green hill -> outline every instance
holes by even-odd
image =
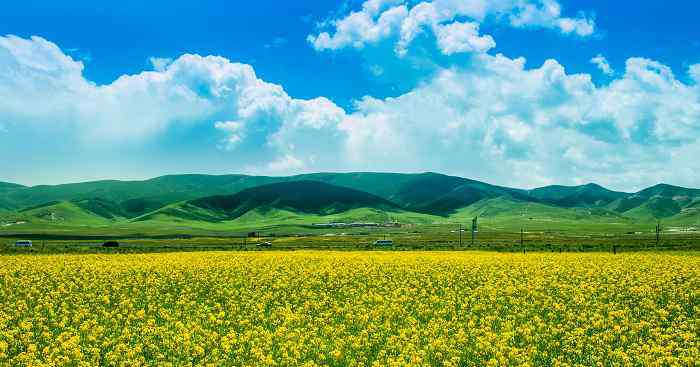
[[[395,203],[408,210],[436,215],[449,215],[459,209],[484,199],[504,196],[517,200],[530,200],[524,190],[501,187],[459,177],[445,175],[434,173],[408,174],[382,173],[363,173],[327,174],[314,174],[302,176],[307,179],[318,180],[371,193]]]
[[[607,205],[616,200],[620,199],[629,195],[627,193],[612,191],[596,184],[591,183],[579,186],[569,186],[555,185],[538,188],[529,191],[529,195],[546,203],[567,208],[576,207],[601,207]]]
[[[433,173],[408,174],[392,173],[355,172],[351,173],[317,173],[283,177],[236,175],[169,175],[141,181],[125,181],[109,180],[49,186],[45,185],[30,187],[0,182],[0,212],[5,217],[16,217],[31,209],[63,203],[97,218],[87,222],[126,223],[158,219],[215,223],[241,217],[240,221],[296,219],[323,220],[343,213],[354,212],[350,219],[400,216],[410,222],[443,221],[468,213],[512,219],[521,208],[537,208],[560,218],[603,220],[616,216],[644,222],[660,219],[695,223],[700,212],[700,190],[660,184],[633,194],[612,191],[595,184],[576,186],[550,186],[528,190],[503,187],[464,178]]]
[[[110,220],[87,210],[75,203],[64,201],[50,202],[37,206],[24,209],[18,212],[16,216],[18,220],[23,220],[32,223],[37,223],[55,225],[77,226],[94,225],[102,225],[109,224]]]
[[[12,183],[4,182],[0,182],[0,210],[5,211],[9,211],[15,209],[17,209],[17,205],[14,201],[9,198],[9,193],[18,190],[25,188],[24,186]]]
[[[155,212],[139,218],[140,221],[156,219],[162,220],[164,216],[188,220],[210,222],[217,222],[234,220],[248,214],[248,216],[271,217],[282,212],[303,215],[330,216],[356,209],[373,209],[379,211],[402,211],[399,206],[380,197],[361,191],[314,181],[292,181],[259,186],[241,191],[235,194],[205,197],[169,206]]]
[[[30,187],[25,187],[1,193],[0,203],[4,203],[8,208],[17,209],[33,206],[52,201],[67,201],[100,200],[110,202],[120,207],[119,213],[131,217],[135,217],[176,202],[213,195],[234,193],[246,188],[253,187],[264,183],[275,182],[275,178],[235,175],[214,176],[210,175],[176,175],[165,176],[143,181],[124,181],[110,180],[49,186],[45,185]]]
[[[691,209],[697,206],[697,204],[700,199],[700,190],[680,187],[664,184],[659,184],[643,190],[639,192],[617,200],[610,203],[607,207],[629,217],[641,220],[676,219],[675,216],[686,216],[692,215],[697,212]]]
[[[410,210],[434,214],[446,215],[464,206],[485,198],[505,196],[528,200],[527,196],[523,190],[505,188],[463,178],[432,173],[416,174],[376,173],[363,173],[321,173],[284,177],[233,175],[214,176],[210,175],[177,175],[165,176],[143,181],[119,181],[111,180],[48,186],[23,187],[3,194],[0,202],[9,209],[18,209],[53,201],[105,200],[121,207],[119,212],[127,217],[134,218],[174,203],[203,197],[221,195],[231,195],[246,189],[268,184],[295,181],[317,181],[370,193],[395,203]]]
[[[17,184],[6,182],[0,182],[0,192],[4,192],[9,190],[20,189],[18,188],[23,188],[26,187],[18,184]]]

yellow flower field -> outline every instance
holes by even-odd
[[[700,256],[693,254],[509,254],[462,252],[257,252],[253,253],[201,252],[133,255],[80,255],[0,256],[0,366],[32,365],[115,366],[158,365],[168,366],[197,365],[295,366],[300,365],[358,366],[383,365],[504,366],[508,365],[615,366],[661,365],[700,366],[699,318],[700,308]]]

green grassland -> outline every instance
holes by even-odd
[[[578,186],[550,186],[527,191],[497,186],[457,177],[434,174],[352,173],[343,174],[321,173],[287,177],[181,175],[167,176],[145,181],[104,181],[66,185],[29,187],[0,183],[0,242],[10,243],[15,238],[40,239],[45,248],[72,246],[89,250],[102,240],[116,238],[139,249],[202,247],[247,249],[256,242],[243,239],[251,231],[274,239],[275,248],[365,248],[378,238],[393,238],[397,248],[471,248],[471,233],[463,232],[460,246],[459,228],[469,228],[474,217],[479,217],[479,232],[474,247],[504,250],[525,247],[533,249],[608,249],[617,245],[632,248],[657,246],[655,226],[662,222],[664,246],[695,247],[700,226],[700,190],[659,185],[631,194],[612,191],[594,184]],[[345,227],[319,227],[329,223],[375,223],[371,225]]]

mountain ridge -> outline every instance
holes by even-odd
[[[567,209],[594,209],[598,212],[616,213],[633,219],[650,220],[681,217],[685,220],[693,220],[700,207],[700,190],[664,184],[658,184],[634,193],[613,191],[594,183],[575,186],[553,185],[528,190],[495,185],[471,179],[431,172],[409,174],[384,172],[350,172],[344,173],[321,172],[289,176],[257,176],[238,174],[218,175],[190,174],[161,176],[146,180],[104,180],[56,185],[25,186],[0,182],[0,209],[17,213],[24,209],[63,201],[72,203],[86,212],[94,214],[105,220],[135,219],[174,205],[208,197],[233,195],[252,188],[273,184],[305,181],[320,182],[373,195],[394,205],[404,211],[436,216],[448,217],[478,203],[487,203],[491,200],[502,198],[516,206],[520,203],[533,203]]]

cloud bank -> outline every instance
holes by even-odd
[[[564,34],[570,34],[585,37],[591,36],[595,30],[594,20],[582,14],[574,18],[562,16],[562,6],[555,0],[442,0],[424,1],[411,6],[411,2],[404,0],[368,0],[363,4],[361,9],[339,19],[333,19],[324,23],[322,28],[331,28],[331,30],[309,35],[307,39],[317,51],[336,50],[349,47],[358,49],[388,39],[394,39],[396,53],[401,56],[405,54],[409,46],[422,32],[429,31],[434,35],[439,49],[446,55],[468,52],[483,53],[495,47],[496,43],[491,35],[480,35],[479,30],[481,24],[490,19],[517,28],[531,28],[552,29]]]
[[[8,142],[20,131],[73,142],[89,152],[95,144],[118,147],[122,142],[147,145],[159,143],[170,131],[193,126],[216,137],[215,147],[202,140],[202,149],[215,149],[218,154],[231,156],[230,170],[277,174],[322,170],[440,171],[506,185],[529,187],[553,183],[573,184],[594,181],[619,189],[634,189],[662,181],[689,186],[700,186],[697,174],[700,164],[695,158],[700,151],[700,65],[689,67],[690,83],[681,82],[665,64],[639,57],[627,60],[623,74],[604,85],[594,85],[589,74],[569,74],[555,59],[535,68],[526,68],[524,58],[513,59],[500,55],[477,54],[469,65],[441,69],[432,79],[405,94],[391,98],[362,97],[351,110],[345,110],[326,98],[300,99],[289,96],[282,87],[259,79],[250,65],[234,63],[222,57],[187,55],[158,65],[157,70],[122,76],[109,85],[98,85],[84,78],[82,63],[66,55],[57,45],[38,37],[27,39],[10,36],[0,38],[0,123],[5,127],[0,139]],[[385,2],[373,1],[375,9],[381,9]]]

